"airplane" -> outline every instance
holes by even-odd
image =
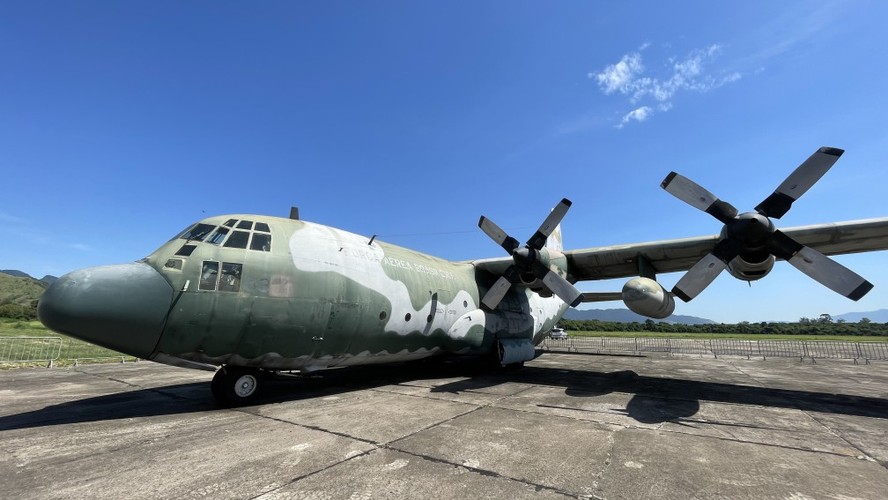
[[[138,262],[87,268],[67,273],[45,291],[38,305],[39,318],[49,329],[133,356],[175,366],[216,371],[210,390],[220,406],[239,406],[255,401],[269,375],[287,371],[305,373],[345,366],[415,360],[438,355],[487,355],[497,366],[518,367],[536,356],[535,348],[556,325],[568,308],[589,301],[622,300],[631,311],[662,320],[674,312],[675,297],[690,302],[724,270],[739,280],[753,281],[765,277],[778,259],[786,261],[825,286],[854,301],[862,298],[874,285],[827,256],[888,249],[888,217],[883,218],[776,229],[772,219],[778,219],[837,162],[844,150],[823,146],[802,163],[779,187],[752,211],[742,213],[686,177],[672,171],[661,184],[666,191],[723,223],[717,235],[564,251],[560,223],[572,204],[566,198],[556,205],[537,231],[523,244],[482,215],[478,227],[507,254],[500,258],[454,262],[335,228],[301,220],[294,208],[289,218],[241,214],[209,217],[193,224]],[[621,292],[582,293],[574,286],[577,281],[628,278]],[[656,281],[656,274],[687,271],[670,292]]]

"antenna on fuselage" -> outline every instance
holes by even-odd
[[[291,207],[290,212],[289,218],[293,220],[299,220],[299,211],[298,207]]]

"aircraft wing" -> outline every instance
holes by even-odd
[[[569,263],[571,281],[596,280],[639,276],[639,257],[646,259],[656,273],[664,273],[688,270],[713,250],[719,239],[718,235],[697,237],[564,251]],[[780,230],[789,237],[826,255],[835,255],[888,249],[888,217],[874,219],[802,226]],[[491,259],[487,261],[476,261],[477,267],[496,272],[500,259]]]

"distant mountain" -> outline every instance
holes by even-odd
[[[0,270],[0,273],[3,273],[8,275],[11,276],[22,278],[32,278],[31,276],[26,273],[23,272],[18,270]]]
[[[8,274],[4,271],[0,276],[0,304],[5,304],[9,303],[24,306],[31,306],[33,301],[39,299],[47,285],[28,276],[15,276]]]
[[[563,319],[574,320],[593,320],[615,322],[635,322],[644,323],[648,318],[637,314],[627,309],[590,309],[584,310],[572,309],[568,309]],[[683,315],[672,315],[663,320],[654,320],[680,324],[711,324],[716,323],[709,319]]]
[[[46,275],[39,280],[31,276],[24,272],[17,270],[0,270],[0,273],[19,278],[25,278],[30,279],[41,284],[44,288],[47,287],[53,283],[58,280],[58,277],[51,275]]]
[[[863,312],[855,312],[842,314],[837,316],[833,316],[833,320],[843,320],[849,323],[857,323],[863,318],[867,318],[875,323],[888,323],[888,309],[880,309],[875,311]]]
[[[47,286],[52,284],[59,279],[58,277],[51,275],[45,275],[44,277],[39,280],[40,281],[46,284]]]

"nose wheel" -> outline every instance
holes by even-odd
[[[232,407],[246,405],[256,400],[259,396],[263,387],[265,376],[264,372],[256,368],[223,366],[216,373],[211,383],[211,392],[219,405],[225,407]]]

